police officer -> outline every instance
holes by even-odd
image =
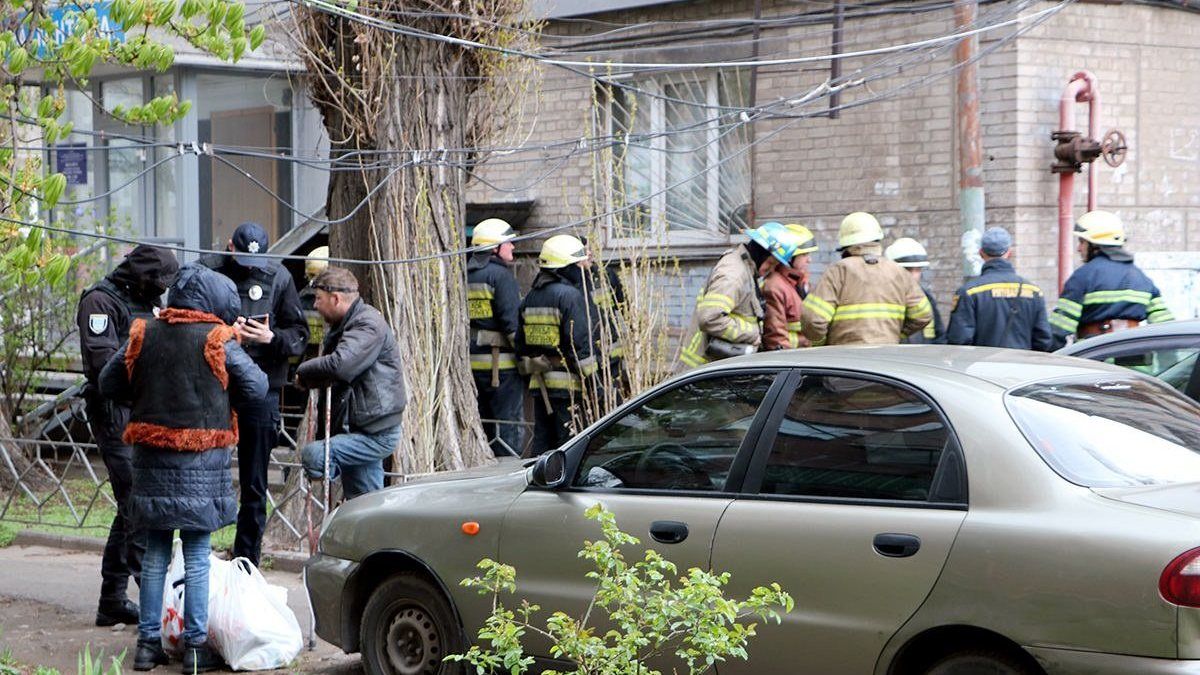
[[[946,330],[930,286],[923,279],[923,270],[929,266],[928,254],[924,246],[915,239],[906,237],[898,239],[885,250],[886,257],[906,269],[916,280],[929,302],[932,310],[932,320],[921,330],[906,337],[902,342],[910,344],[946,344]]]
[[[897,344],[904,337],[922,329],[932,319],[932,307],[916,280],[905,270],[883,256],[882,244],[883,232],[877,218],[865,212],[854,212],[845,217],[840,225],[838,245],[843,258],[825,270],[819,282],[804,302],[803,331],[813,346],[849,344]]]
[[[1068,277],[1049,322],[1054,329],[1056,345],[1065,344],[1068,337],[1074,336],[1080,339],[1136,326],[1142,321],[1157,323],[1174,319],[1155,284],[1135,265],[1133,255],[1124,248],[1126,233],[1121,219],[1111,212],[1096,210],[1082,215],[1075,224],[1075,236],[1079,238],[1078,251],[1086,263]]]
[[[499,421],[488,424],[492,450],[496,456],[519,456],[522,450],[522,431],[524,394],[515,354],[516,337],[521,299],[519,286],[509,265],[513,262],[515,232],[505,220],[490,217],[475,226],[471,241],[473,247],[489,247],[472,254],[467,264],[468,276],[468,311],[470,326],[470,352],[471,366],[477,391],[478,408],[481,419]]]
[[[102,588],[95,623],[99,626],[111,626],[118,623],[137,624],[138,608],[126,595],[130,576],[138,579],[145,545],[143,532],[134,532],[130,525],[127,502],[132,484],[132,450],[121,438],[130,415],[130,408],[100,396],[97,380],[103,367],[127,340],[133,319],[152,319],[161,296],[177,277],[179,266],[174,254],[168,250],[139,244],[116,268],[97,284],[82,293],[77,310],[77,318],[83,367],[87,382],[84,393],[89,422],[106,469],[117,505],[117,513],[111,525],[101,564]]]
[[[1011,255],[1011,235],[1002,227],[992,227],[985,232],[981,240],[980,254],[984,262],[980,276],[963,285],[956,291],[947,338],[949,344],[1000,347],[1041,351],[1052,351],[1053,343],[1042,290],[1016,273],[1009,259]]]
[[[530,376],[530,389],[536,391],[538,399],[534,404],[534,436],[531,452],[536,456],[561,445],[570,438],[573,411],[587,387],[593,387],[592,379],[598,369],[595,351],[596,331],[583,290],[583,264],[588,257],[584,244],[575,236],[557,235],[545,240],[539,256],[540,270],[520,307],[516,347],[524,372]]]
[[[308,339],[308,326],[290,273],[279,263],[254,254],[266,253],[269,245],[268,235],[261,225],[247,221],[237,227],[227,247],[234,255],[211,254],[200,258],[198,262],[229,277],[238,288],[242,312],[235,325],[245,350],[268,377],[269,389],[267,396],[260,400],[238,402],[238,466],[241,497],[233,555],[246,558],[258,565],[266,519],[267,477],[271,451],[277,443],[280,426],[280,391],[287,381],[289,358],[302,354]]]

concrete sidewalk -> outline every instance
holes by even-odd
[[[63,674],[76,672],[76,656],[90,643],[93,655],[102,649],[106,657],[128,650],[124,671],[132,673],[132,654],[136,638],[136,627],[130,626],[116,630],[93,626],[100,583],[100,554],[95,552],[78,552],[38,546],[11,546],[0,550],[0,650],[11,649],[16,660],[29,666],[42,665],[56,668]],[[362,672],[358,655],[350,656],[316,638],[315,651],[303,651],[296,666],[278,672],[322,673],[328,675],[357,675]],[[268,582],[288,588],[289,603],[307,637],[309,613],[299,573],[269,571],[265,573]],[[156,669],[155,673],[178,673],[178,663]]]

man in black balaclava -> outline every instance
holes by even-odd
[[[139,607],[127,598],[129,577],[139,578],[145,544],[141,533],[132,531],[127,520],[127,502],[132,483],[132,449],[122,441],[122,434],[130,416],[130,409],[102,397],[96,386],[101,369],[127,340],[131,322],[137,318],[152,318],[162,295],[174,283],[180,267],[172,251],[140,244],[108,275],[82,294],[77,312],[82,361],[87,383],[84,393],[88,418],[96,442],[107,470],[117,507],[102,558],[102,589],[95,623],[99,626],[111,626],[118,623],[137,624]]]

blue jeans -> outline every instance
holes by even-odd
[[[185,568],[184,631],[181,637],[186,647],[203,645],[207,640],[208,626],[208,605],[210,532],[180,531]],[[140,612],[138,631],[139,640],[153,641],[161,639],[161,620],[165,577],[172,553],[173,530],[150,530],[146,532],[147,539],[139,588]]]
[[[341,478],[344,496],[347,500],[383,488],[383,460],[394,451],[401,437],[401,426],[397,425],[374,434],[346,433],[333,436],[330,440],[330,480]],[[302,459],[306,474],[311,479],[315,480],[324,477],[324,440],[310,442],[303,448]]]

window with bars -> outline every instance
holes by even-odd
[[[750,201],[750,128],[731,107],[746,107],[750,104],[749,70],[731,70],[718,72],[671,73],[603,86],[598,101],[607,120],[609,131],[616,141],[612,151],[610,209],[620,211],[612,220],[613,237],[620,239],[665,233],[673,243],[720,241],[745,227]]]

